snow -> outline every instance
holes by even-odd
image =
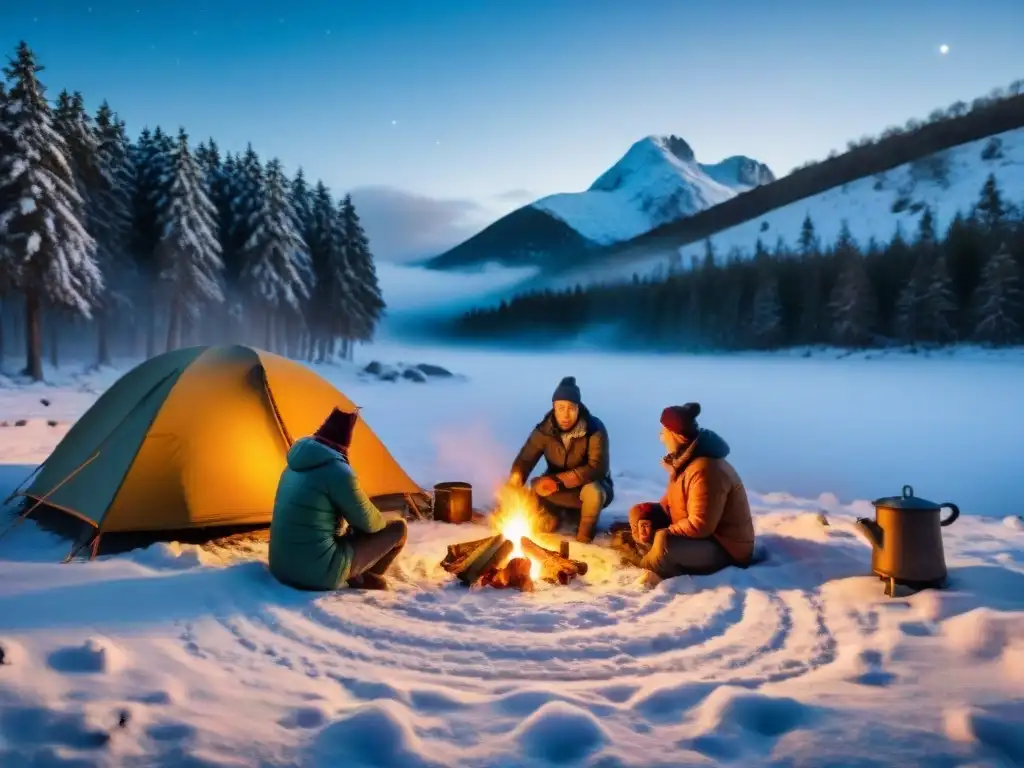
[[[1024,198],[1024,128],[999,134],[1003,146],[1001,159],[983,160],[981,155],[990,138],[961,145],[943,153],[948,159],[948,180],[922,178],[912,164],[902,165],[884,174],[880,189],[875,189],[880,177],[871,176],[775,210],[766,215],[721,232],[711,238],[718,252],[724,254],[734,247],[750,252],[759,236],[769,248],[780,235],[790,245],[796,245],[803,219],[809,214],[823,243],[833,243],[845,218],[855,238],[864,243],[873,236],[883,243],[891,239],[900,221],[907,236],[914,233],[920,214],[907,209],[900,213],[892,213],[893,203],[901,197],[932,209],[938,232],[943,232],[957,212],[967,212],[977,202],[982,186],[990,173],[994,174],[1004,199],[1014,203]],[[681,248],[684,259],[703,254],[703,242]],[[762,222],[767,222],[768,228],[761,232]]]
[[[583,236],[597,243],[606,244],[626,240],[646,232],[663,223],[698,212],[729,199],[773,178],[767,168],[748,158],[731,157],[716,165],[702,165],[697,163],[689,146],[677,137],[648,136],[634,144],[623,157],[585,192],[555,194],[537,201],[532,205],[563,220]]]
[[[728,358],[505,354],[373,346],[368,357],[429,361],[467,374],[467,380],[378,384],[358,377],[362,364],[317,368],[360,404],[369,423],[421,485],[454,478],[472,481],[477,504],[483,504],[564,373],[577,375],[585,400],[609,426],[617,494],[608,517],[621,517],[632,502],[659,497],[665,477],[658,466],[657,413],[669,401],[700,399],[705,423],[733,444],[732,459],[749,487],[766,563],[709,577],[672,579],[647,592],[601,543],[570,546],[591,568],[577,583],[525,594],[458,588],[439,566],[446,544],[481,537],[479,527],[414,523],[390,592],[300,593],[276,583],[266,570],[266,543],[256,539],[228,547],[165,543],[85,564],[61,565],[70,544],[25,522],[0,541],[0,765],[421,766],[932,765],[1012,765],[1024,761],[1019,724],[1024,718],[1024,481],[1017,470],[1022,449],[1019,356],[813,359],[751,355]],[[868,572],[870,551],[853,526],[855,517],[872,514],[866,499],[895,493],[908,481],[925,498],[960,503],[963,516],[943,532],[951,589],[889,599]],[[23,427],[0,427],[0,492],[20,481],[119,372],[106,368],[98,373],[54,376],[50,385],[0,381],[0,421],[27,420]]]
[[[929,178],[912,164],[900,165],[881,176],[870,176],[779,208],[761,216],[715,234],[711,237],[716,253],[723,259],[734,248],[747,255],[752,254],[758,237],[770,249],[780,237],[792,247],[796,247],[804,217],[810,215],[821,243],[829,244],[835,241],[844,220],[859,243],[864,245],[872,236],[885,243],[891,239],[899,222],[908,238],[915,232],[924,205],[930,207],[935,218],[936,229],[941,235],[957,212],[967,213],[978,200],[982,187],[990,173],[994,174],[1004,200],[1015,204],[1024,200],[1024,128],[997,135],[1002,144],[1002,157],[984,160],[982,154],[992,137],[954,147],[943,154],[948,159],[948,171],[945,182]],[[628,279],[635,273],[642,275],[665,270],[667,265],[682,260],[683,265],[689,264],[690,258],[704,256],[704,241],[698,241],[677,249],[669,247],[644,249],[617,255],[613,260],[587,263],[544,282],[552,287],[570,286],[581,283]],[[908,206],[899,213],[892,212],[893,204],[902,197]]]

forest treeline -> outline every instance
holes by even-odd
[[[899,224],[889,242],[857,242],[844,221],[835,243],[821,243],[812,218],[805,217],[797,243],[756,241],[752,257],[737,250],[717,255],[710,240],[705,241],[705,254],[688,265],[677,263],[647,279],[634,275],[631,281],[519,295],[496,306],[469,311],[455,321],[451,330],[459,338],[479,340],[541,339],[566,340],[602,326],[619,344],[650,349],[688,351],[773,349],[828,344],[857,349],[897,345],[938,346],[967,341],[991,345],[1024,345],[1024,296],[1020,279],[1024,268],[1024,208],[1008,201],[990,174],[971,209],[958,213],[940,233],[930,207],[922,209],[914,231],[905,233]]]
[[[62,91],[51,105],[39,74],[44,70],[27,44],[21,42],[0,78],[0,367],[6,353],[25,353],[25,373],[37,380],[43,377],[44,334],[55,366],[61,345],[92,344],[97,365],[110,363],[113,353],[149,356],[184,345],[200,343],[249,343],[309,361],[350,354],[353,343],[370,340],[385,309],[369,244],[349,195],[336,199],[322,182],[308,182],[301,169],[289,178],[278,159],[263,160],[250,146],[240,154],[221,153],[213,139],[193,145],[184,127],[175,136],[159,127],[143,128],[135,140],[128,137],[125,124],[105,101],[90,115],[80,93]]]

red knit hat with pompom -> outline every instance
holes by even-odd
[[[697,418],[701,411],[700,403],[692,402],[681,406],[670,406],[664,409],[661,415],[660,422],[665,428],[674,433],[688,439],[695,438],[699,430]]]
[[[317,441],[342,452],[347,451],[351,443],[355,425],[358,419],[358,412],[346,412],[334,407],[331,413],[315,432],[313,436]]]

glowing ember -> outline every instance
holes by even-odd
[[[538,511],[532,495],[526,488],[510,485],[506,485],[497,493],[498,507],[493,520],[494,526],[513,546],[512,558],[521,557],[530,561],[530,575],[532,579],[539,580],[541,575],[541,564],[524,554],[521,544],[522,537],[532,537],[534,530],[534,524]]]

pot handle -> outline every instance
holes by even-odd
[[[940,521],[940,525],[944,527],[951,524],[959,517],[960,513],[958,506],[952,503],[943,503],[940,507],[940,509],[950,508],[951,514],[945,519]]]

